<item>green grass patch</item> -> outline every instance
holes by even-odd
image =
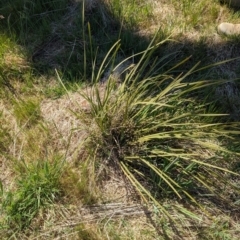
[[[40,208],[46,207],[56,201],[60,195],[59,181],[61,176],[62,167],[62,163],[61,159],[56,159],[52,162],[45,160],[39,160],[32,163],[31,164],[27,164],[23,161],[16,163],[16,170],[18,174],[16,181],[16,189],[12,191],[6,192],[2,191],[1,209],[2,213],[4,213],[6,217],[6,223],[14,229],[22,229],[30,225],[33,218],[37,215]]]

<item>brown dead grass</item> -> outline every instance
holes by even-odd
[[[2,55],[0,61],[1,67],[1,71],[9,77],[11,77],[12,73],[16,72],[23,73],[30,69],[30,64],[27,59],[25,53],[24,55],[24,50],[22,47],[18,46],[10,47]]]
[[[152,239],[156,239],[157,235],[155,230],[150,221],[148,215],[140,205],[128,205],[119,203],[117,204],[108,204],[96,205],[91,207],[83,206],[74,206],[72,205],[67,207],[60,204],[53,206],[45,211],[40,212],[38,218],[31,225],[32,229],[38,228],[38,231],[26,232],[18,235],[19,239],[77,239],[92,239],[90,240],[99,239],[103,240],[112,239],[139,239],[143,240]],[[84,236],[89,236],[89,238],[84,238]],[[42,227],[39,229],[39,224]]]
[[[19,130],[16,120],[11,110],[6,107],[6,103],[1,99],[0,100],[0,111],[2,114],[0,121],[1,125],[1,127],[7,131],[6,134],[8,134],[7,141],[8,142],[4,142],[8,145],[3,154],[0,154],[0,165],[1,179],[4,188],[7,189],[11,189],[11,188],[13,184],[12,178],[13,174],[13,171],[11,167],[11,163],[9,162],[8,157],[9,156],[17,157],[18,147],[16,143],[17,142],[17,138],[16,134]]]
[[[23,70],[28,69],[30,68],[29,64],[26,60],[25,56],[22,56],[18,53],[9,52],[4,55],[3,60],[5,64],[5,67],[9,69],[15,69],[19,71]]]
[[[49,128],[52,133],[53,141],[50,145],[56,146],[56,149],[62,153],[66,154],[66,160],[72,159],[76,152],[81,147],[83,142],[87,137],[83,127],[79,121],[77,114],[83,111],[87,111],[89,106],[88,102],[77,92],[73,93],[69,93],[61,98],[56,100],[48,99],[44,100],[41,105],[41,111],[44,118]],[[86,88],[83,92],[87,92],[91,90],[90,88]],[[65,148],[69,145],[68,149]]]

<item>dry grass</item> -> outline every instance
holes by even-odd
[[[13,170],[12,170],[8,160],[8,156],[16,156],[18,146],[16,146],[17,136],[16,138],[16,133],[19,129],[17,125],[16,119],[14,117],[10,109],[6,108],[6,105],[5,105],[3,100],[1,98],[0,102],[0,106],[1,118],[0,116],[1,129],[5,130],[4,134],[7,138],[8,139],[3,138],[4,144],[4,149],[1,148],[1,150],[5,154],[0,154],[0,160],[1,176],[1,180],[5,188],[7,189],[11,188],[12,184],[13,184],[12,180],[12,176]]]
[[[55,100],[49,99],[42,101],[41,107],[41,111],[50,131],[52,132],[53,136],[53,141],[50,146],[56,146],[56,149],[60,152],[66,154],[67,160],[72,159],[74,155],[80,148],[83,142],[87,137],[78,119],[74,114],[74,112],[88,111],[89,103],[77,92],[69,92],[61,98]],[[88,87],[82,91],[86,93],[91,91],[91,87]],[[99,88],[102,93],[104,93],[104,87],[102,84]],[[69,143],[69,148],[66,149],[66,147]]]
[[[19,239],[73,239],[109,239],[156,239],[156,233],[154,229],[148,221],[147,217],[141,207],[137,205],[111,204],[93,206],[94,212],[89,215],[87,212],[91,212],[91,209],[86,207],[79,207],[71,206],[67,207],[59,204],[60,205],[56,205],[44,212],[40,212],[38,218],[31,225],[32,229],[38,228],[40,222],[42,222],[42,227],[36,231],[26,232],[18,235]],[[113,206],[115,210],[112,210]]]

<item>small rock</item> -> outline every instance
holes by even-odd
[[[226,22],[224,22],[218,25],[218,32],[219,34],[232,35],[240,35],[240,24],[234,24]]]

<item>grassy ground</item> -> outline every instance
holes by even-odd
[[[240,71],[239,59],[240,43],[238,37],[219,36],[216,30],[217,25],[224,21],[239,23],[239,11],[221,3],[217,0],[209,1],[174,0],[170,1],[88,0],[84,1],[64,0],[47,1],[10,0],[0,4],[0,193],[0,239],[197,239],[239,239],[239,184],[240,180],[239,151],[240,84],[238,80]]]

